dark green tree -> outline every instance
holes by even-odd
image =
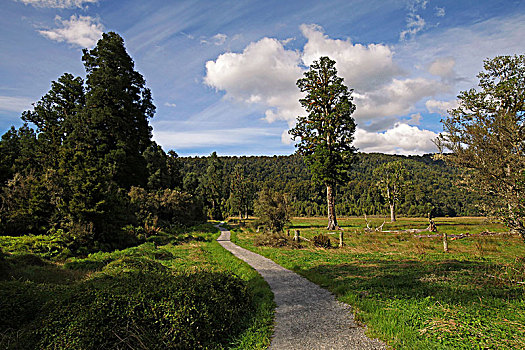
[[[208,216],[212,219],[223,219],[222,207],[224,196],[223,186],[224,178],[224,171],[222,162],[217,156],[216,152],[213,152],[208,159],[208,164],[204,180],[205,195],[208,202]]]
[[[525,185],[523,181],[525,165],[525,55],[517,56],[500,56],[484,61],[484,71],[478,74],[479,82],[479,90],[473,89],[461,92],[458,98],[460,106],[449,111],[449,116],[443,120],[444,132],[435,144],[448,149],[453,152],[444,154],[444,159],[466,170],[465,176],[471,186],[488,197],[486,208],[488,214],[499,216],[513,231],[520,233],[525,241]]]
[[[403,162],[399,160],[390,162],[384,163],[374,169],[373,173],[375,178],[377,179],[377,185],[384,199],[388,202],[390,209],[391,222],[396,222],[396,206],[401,199],[404,190],[408,184],[408,172]]]
[[[254,189],[253,183],[246,178],[244,169],[241,164],[236,164],[230,176],[230,193],[229,202],[232,213],[235,212],[239,214],[239,218],[242,219],[243,217],[248,218],[248,211],[252,202],[253,202],[255,190]]]
[[[86,104],[84,122],[88,123],[90,143],[96,144],[96,151],[104,157],[109,170],[119,187],[127,189],[134,185],[144,185],[147,177],[147,164],[142,154],[151,143],[151,128],[148,119],[153,117],[155,111],[150,90],[145,87],[145,81],[142,75],[134,69],[134,62],[126,51],[123,39],[115,32],[104,33],[95,47],[91,50],[84,49],[82,58],[87,73]]]
[[[75,77],[69,73],[65,73],[56,81],[52,81],[50,91],[34,104],[34,110],[25,111],[22,115],[22,119],[35,125],[38,136],[38,141],[37,145],[38,151],[37,158],[41,169],[53,168],[54,169],[58,167],[60,160],[60,150],[66,138],[71,134],[74,124],[78,122],[78,115],[85,106],[85,98],[83,80],[79,77]]]
[[[297,87],[307,95],[299,101],[308,114],[307,116],[299,116],[295,127],[289,131],[294,140],[300,139],[296,145],[298,153],[302,154],[313,176],[313,180],[326,186],[328,221],[327,229],[333,230],[338,228],[335,207],[335,189],[336,185],[348,179],[349,173],[356,149],[352,145],[356,125],[354,120],[351,116],[355,109],[351,94],[353,90],[347,88],[343,82],[343,78],[338,77],[334,61],[327,57],[321,57],[319,61],[314,61],[309,70],[304,73],[304,78],[297,80]]]

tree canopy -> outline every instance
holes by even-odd
[[[484,70],[479,75],[479,90],[473,89],[461,92],[458,98],[459,106],[449,111],[450,115],[443,120],[444,132],[440,136],[440,143],[453,152],[444,156],[446,160],[465,169],[465,176],[471,187],[487,195],[489,200],[485,208],[487,213],[501,217],[510,228],[520,233],[525,240],[524,210],[525,200],[525,183],[524,179],[525,155],[525,55],[517,56],[500,56],[484,61]]]

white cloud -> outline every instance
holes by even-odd
[[[204,44],[212,44],[218,46],[219,46],[223,45],[226,41],[228,37],[226,34],[219,33],[208,39],[204,38],[199,41]],[[235,37],[231,40],[237,40],[237,38]]]
[[[349,40],[334,40],[325,35],[322,28],[316,25],[306,25],[302,24],[300,28],[303,34],[308,40],[303,49],[302,61],[307,66],[312,64],[314,60],[318,60],[322,56],[327,56],[336,61],[336,66],[338,73],[345,79],[345,83],[358,91],[370,91],[387,82],[391,81],[393,77],[401,75],[403,72],[393,61],[393,52],[387,45],[377,44],[371,44],[367,46],[359,44],[354,44]]]
[[[429,113],[435,113],[443,115],[447,115],[448,113],[447,111],[458,107],[458,102],[457,100],[447,101],[439,101],[431,99],[431,100],[426,101],[425,105]]]
[[[32,103],[35,101],[27,97],[9,96],[0,96],[0,110],[6,111],[17,112],[21,112],[32,108]]]
[[[224,53],[215,60],[206,62],[206,74],[204,82],[217,90],[225,92],[225,97],[251,106],[258,105],[265,116],[265,120],[270,123],[280,120],[286,121],[290,127],[295,124],[297,116],[305,113],[297,100],[302,96],[295,83],[304,71],[300,64],[308,65],[322,56],[328,56],[335,60],[339,75],[345,79],[345,83],[355,90],[353,96],[357,107],[354,117],[359,125],[363,125],[361,132],[361,140],[371,139],[376,131],[385,131],[374,138],[374,142],[379,141],[397,152],[418,152],[417,147],[424,145],[426,153],[429,144],[415,140],[402,146],[394,147],[386,141],[401,137],[403,132],[410,130],[426,137],[431,131],[414,128],[408,125],[419,125],[422,114],[416,113],[404,118],[401,117],[415,111],[415,104],[426,98],[433,97],[450,91],[450,84],[443,80],[429,79],[421,77],[401,77],[405,74],[393,60],[394,53],[390,47],[380,44],[361,45],[352,43],[349,39],[345,40],[330,39],[324,32],[322,28],[316,25],[301,25],[301,30],[307,41],[302,51],[286,50],[280,40],[269,38],[264,38],[247,46],[242,53]],[[447,76],[453,68],[447,59],[434,62],[431,70]],[[282,144],[289,144],[293,142],[285,130],[281,135]],[[374,147],[366,146],[368,150]]]
[[[93,4],[98,2],[98,0],[17,0],[27,5],[31,5],[35,7],[52,8],[75,8],[73,7],[83,8],[85,4]]]
[[[358,147],[360,152],[378,152],[390,154],[398,154],[405,155],[431,153],[436,152],[436,148],[431,140],[436,138],[438,134],[428,130],[421,129],[415,126],[411,126],[404,123],[397,123],[394,127],[381,133],[369,132],[358,127],[355,134],[355,140],[354,144]]]
[[[429,65],[428,70],[432,75],[439,76],[442,78],[447,79],[455,76],[454,66],[455,68],[455,59],[452,57],[441,57],[436,59]]]
[[[301,95],[295,84],[296,80],[301,77],[302,71],[299,66],[300,56],[297,52],[284,49],[283,44],[276,39],[264,38],[248,45],[242,53],[225,53],[221,55],[214,61],[207,61],[206,66],[206,75],[204,80],[207,85],[226,92],[226,98],[230,98],[250,104],[258,104],[266,109],[265,115],[268,122],[272,122],[276,120],[285,120],[290,124],[294,124],[296,116],[302,112],[298,100]]]
[[[371,92],[363,94],[354,93],[355,102],[357,107],[354,116],[357,120],[370,120],[376,118],[396,115],[400,116],[408,113],[413,110],[415,103],[426,97],[430,97],[449,90],[449,86],[440,82],[419,77],[401,80],[397,79],[393,79],[391,83]]]
[[[437,7],[435,9],[436,11],[435,15],[438,17],[444,17],[446,13],[445,14],[445,9],[443,8]]]
[[[59,42],[64,42],[82,47],[90,47],[96,44],[97,40],[101,37],[104,28],[98,19],[87,16],[80,16],[72,15],[69,20],[64,20],[59,16],[55,17],[56,21],[61,27],[55,29],[45,30],[39,30],[38,32],[49,39]]]
[[[165,102],[164,105],[165,106],[172,108],[175,108],[177,105],[175,103]]]
[[[403,30],[400,34],[400,40],[406,40],[412,38],[425,27],[426,23],[424,19],[419,15],[417,14],[412,13],[408,15],[407,20],[407,29]]]

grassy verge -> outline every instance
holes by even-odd
[[[273,296],[267,284],[254,270],[222,248],[215,240],[219,231],[210,225],[202,225],[177,236],[161,235],[139,246],[112,252],[98,252],[83,258],[70,258],[65,261],[45,259],[41,254],[29,252],[37,239],[30,240],[32,245],[16,243],[10,238],[2,242],[7,248],[0,260],[0,348],[61,348],[66,345],[81,348],[194,348],[265,349],[269,343],[273,321]],[[17,244],[23,247],[20,252],[15,249]]]
[[[449,242],[450,253],[443,253],[441,239],[417,239],[412,234],[366,233],[362,230],[366,225],[363,219],[352,218],[339,221],[345,230],[346,247],[342,249],[325,249],[313,247],[310,242],[303,242],[301,249],[257,247],[252,244],[256,235],[252,229],[238,230],[232,239],[238,244],[270,258],[280,264],[331,290],[340,300],[353,306],[358,320],[366,324],[371,336],[378,337],[397,349],[510,349],[525,348],[525,284],[525,246],[519,237],[510,235],[470,237]],[[502,227],[480,218],[444,218],[436,220],[440,232],[455,233],[493,231],[503,231]],[[311,238],[318,233],[328,233],[324,229],[325,219],[301,219],[293,219],[293,229],[299,229],[302,237]],[[385,224],[384,230],[407,228],[424,228],[428,223],[423,219],[403,219],[394,224]],[[376,227],[382,224],[383,220],[375,218],[369,226]],[[335,247],[337,236],[331,236]]]

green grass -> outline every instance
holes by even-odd
[[[109,252],[97,252],[82,258],[70,258],[65,261],[50,260],[37,253],[28,253],[38,238],[13,239],[9,237],[0,238],[5,256],[0,261],[0,288],[3,298],[0,302],[0,309],[10,310],[10,317],[17,320],[15,325],[8,320],[2,324],[4,317],[0,317],[0,347],[4,348],[21,340],[15,337],[28,337],[44,332],[34,328],[34,316],[52,305],[61,305],[75,289],[83,290],[85,285],[100,288],[98,281],[104,282],[103,286],[110,285],[121,286],[117,280],[122,279],[122,284],[129,283],[126,276],[134,276],[144,270],[151,271],[145,281],[155,281],[156,274],[179,276],[210,276],[235,275],[245,283],[250,296],[251,310],[247,317],[236,319],[236,328],[241,330],[235,334],[223,334],[221,343],[210,348],[247,349],[264,349],[269,345],[273,324],[273,296],[266,282],[250,267],[222,248],[215,240],[219,233],[217,229],[208,224],[196,227],[175,237],[162,234],[148,242],[135,247]],[[131,304],[141,294],[136,295],[122,287],[115,295],[109,294],[109,303],[114,297],[125,298],[128,292]],[[55,322],[63,322],[64,316],[57,315]],[[111,305],[120,305],[117,298]],[[113,312],[110,307],[107,311],[108,316]],[[158,279],[159,283],[163,283],[164,277]],[[15,250],[17,245],[21,247],[20,251]]]
[[[449,253],[444,253],[441,238],[416,238],[411,234],[367,233],[362,230],[366,225],[363,218],[348,218],[339,220],[344,229],[346,246],[341,249],[327,249],[315,248],[308,242],[302,242],[303,249],[255,247],[253,241],[256,234],[252,229],[238,230],[232,239],[238,244],[270,258],[280,264],[331,290],[340,300],[353,306],[358,320],[366,324],[370,335],[381,339],[396,349],[512,349],[525,348],[525,284],[519,283],[525,281],[525,245],[518,236],[509,235],[472,237],[449,241]],[[437,218],[439,232],[451,234],[470,232],[477,233],[488,230],[500,232],[505,231],[504,227],[481,218]],[[325,229],[326,218],[297,218],[292,221],[292,230],[299,229],[303,237],[310,238],[319,233],[327,233]],[[383,230],[391,230],[407,228],[425,228],[428,224],[427,219],[408,219],[404,218],[393,224],[385,223]],[[376,227],[383,223],[383,219],[372,218],[370,227]],[[335,234],[332,238],[334,248],[338,239]]]

